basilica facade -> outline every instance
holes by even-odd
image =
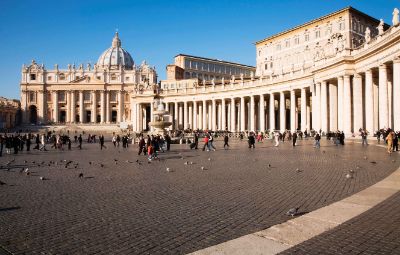
[[[167,66],[167,79],[157,84],[156,71],[145,63],[136,67],[129,53],[121,48],[121,42],[116,33],[111,47],[103,53],[95,66],[70,66],[66,69],[47,70],[34,62],[22,69],[21,94],[21,104],[24,122],[63,123],[79,124],[84,123],[96,123],[106,125],[110,123],[128,123],[134,132],[149,130],[148,124],[153,118],[154,100],[160,98],[169,112],[172,125],[169,129],[194,129],[227,130],[232,132],[278,130],[320,130],[324,132],[342,130],[347,134],[356,133],[362,127],[371,133],[381,128],[393,128],[400,131],[400,40],[399,12],[396,7],[392,14],[392,21],[388,24],[352,8],[348,7],[256,42],[256,67],[224,61],[181,54],[177,55],[173,64]]]

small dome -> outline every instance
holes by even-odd
[[[107,68],[109,65],[111,69],[118,69],[120,65],[125,69],[129,70],[133,69],[134,63],[134,62],[130,54],[125,50],[121,47],[121,40],[119,39],[118,32],[116,32],[112,42],[112,46],[108,49],[102,53],[97,62],[97,66]]]

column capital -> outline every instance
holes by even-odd
[[[396,57],[393,59],[393,63],[397,63],[395,64],[400,63],[400,57]]]
[[[372,70],[370,69],[368,69],[364,72],[367,74],[372,74]],[[399,62],[400,64],[400,59]]]
[[[355,73],[354,76],[354,78],[359,79],[363,77],[359,74],[359,73]]]
[[[387,69],[387,65],[383,63],[379,65],[379,69]]]

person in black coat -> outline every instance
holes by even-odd
[[[297,142],[297,132],[294,132],[292,136],[292,141],[293,147],[295,147]]]
[[[255,146],[255,138],[253,133],[250,133],[248,137],[248,142],[249,148],[253,148],[254,150]]]

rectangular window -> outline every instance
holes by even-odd
[[[125,80],[127,81],[131,80],[129,78],[131,77],[126,77]]]
[[[287,40],[285,42],[285,47],[288,48],[290,47],[290,42],[291,41]]]
[[[36,74],[30,74],[30,80],[36,80]]]
[[[265,70],[268,70],[268,64],[265,64]]]
[[[59,73],[59,80],[65,80],[65,74],[61,73],[60,75]]]
[[[295,45],[298,45],[299,43],[299,38],[297,35],[294,40]]]
[[[51,75],[50,77],[49,75],[47,78],[48,81],[51,81],[52,79]]]
[[[116,91],[110,91],[110,101],[115,102],[117,101],[117,95]]]
[[[59,90],[58,95],[59,102],[65,102],[66,100],[65,96],[65,92],[64,91],[60,91]]]
[[[84,101],[90,101],[91,99],[91,92],[87,91],[84,91],[83,93]]]
[[[29,102],[35,102],[36,101],[35,92],[29,92]]]
[[[190,68],[190,61],[186,59],[185,60],[185,68],[188,69]]]
[[[315,31],[315,38],[320,38],[320,30],[319,29]]]

